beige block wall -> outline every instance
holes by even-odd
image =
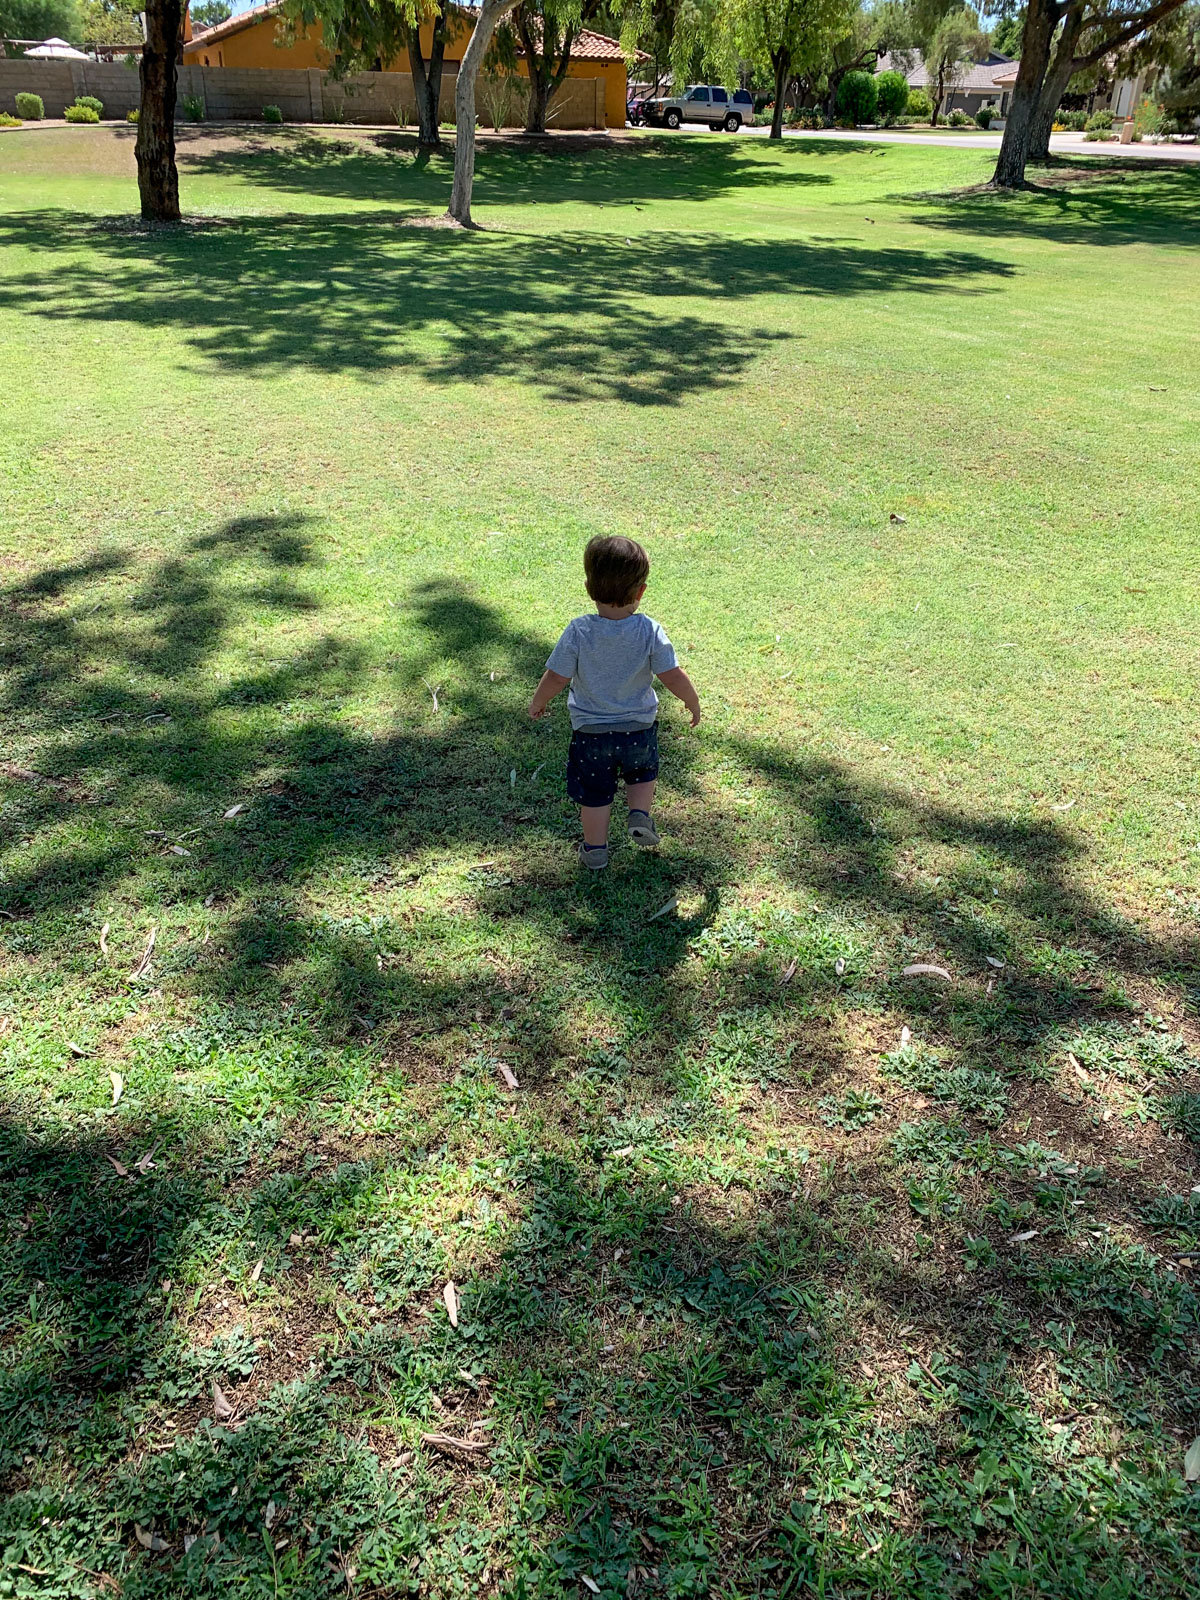
[[[375,124],[415,123],[415,98],[410,74],[395,72],[365,73],[339,81],[318,70],[275,69],[181,66],[178,74],[179,118],[185,95],[201,98],[209,121],[259,121],[265,104],[278,106],[287,122],[341,122]],[[29,91],[42,96],[47,117],[61,117],[66,106],[85,93],[103,101],[105,119],[123,120],[140,102],[139,72],[121,64],[48,62],[0,59],[0,109],[15,114],[15,94]],[[605,81],[599,77],[566,78],[551,103],[549,125],[553,129],[592,129],[606,126]],[[525,86],[519,78],[514,84],[505,126],[520,127],[524,116]],[[448,64],[442,79],[441,116],[452,117],[456,68]],[[476,96],[480,126],[493,126],[487,87],[481,80]]]

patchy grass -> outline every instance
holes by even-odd
[[[0,1594],[516,1595],[1179,1596],[1195,1592],[1200,1514],[1182,1459],[1200,1424],[1195,1285],[1200,1084],[1196,939],[1196,437],[1200,173],[1101,167],[1012,202],[949,193],[983,178],[987,152],[805,141],[644,140],[610,151],[482,151],[479,237],[404,227],[444,205],[448,163],[422,163],[402,136],[187,135],[184,229],[149,234],[130,224],[130,137],[108,128],[16,134],[0,145],[0,330],[7,356],[1,467],[0,1171]],[[701,687],[709,716],[696,737],[664,714],[663,849],[583,880],[573,865],[561,714],[534,728],[522,709],[560,624],[579,607],[579,550],[597,529],[644,534],[654,557],[651,598]]]

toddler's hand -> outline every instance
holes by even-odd
[[[700,724],[701,718],[701,708],[697,705],[689,710],[691,718],[690,725],[693,729]]]

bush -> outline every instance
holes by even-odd
[[[1111,141],[1113,137],[1111,129],[1101,128],[1088,128],[1084,134],[1084,140],[1091,142],[1100,142]]]
[[[16,111],[18,116],[25,120],[40,120],[45,116],[44,103],[40,96],[32,93],[22,92],[15,96]]]
[[[284,119],[281,109],[277,106],[273,105],[264,105],[262,114],[264,122],[274,124],[281,124]]]
[[[985,131],[989,129],[993,118],[997,115],[996,108],[992,106],[982,106],[975,114],[974,120],[976,125]]]
[[[878,96],[876,81],[873,75],[862,71],[853,71],[846,74],[839,83],[836,95],[836,110],[839,118],[856,125],[872,121],[876,115]]]
[[[881,74],[876,78],[877,100],[877,113],[882,119],[891,120],[906,112],[909,98],[907,81],[901,72],[889,71]]]
[[[205,114],[205,104],[202,97],[193,95],[183,96],[180,103],[187,119],[192,122],[200,122],[204,120]]]
[[[1102,110],[1093,114],[1084,124],[1085,132],[1108,132],[1113,128],[1114,120],[1112,112],[1108,110]]]
[[[127,113],[126,119],[128,123],[137,124],[140,119],[140,108],[134,108]]]
[[[906,110],[908,116],[920,120],[929,120],[932,114],[932,100],[923,90],[915,89],[909,91]]]
[[[956,108],[949,113],[947,119],[948,125],[957,128],[968,127],[972,125],[972,120],[965,111]]]
[[[818,109],[807,108],[797,111],[795,117],[795,126],[805,131],[817,131],[823,129],[826,125],[826,121],[822,113]]]
[[[22,122],[20,118],[11,115],[5,112],[0,112],[0,127],[17,127],[22,126]]]
[[[1083,132],[1087,122],[1087,114],[1082,111],[1077,110],[1073,111],[1060,112],[1059,119],[1066,131]]]
[[[98,119],[103,115],[103,103],[97,98],[93,96],[77,96],[74,105],[85,107],[95,111]]]
[[[85,124],[97,124],[100,120],[99,116],[91,107],[78,104],[73,104],[65,108],[64,117],[70,123]]]

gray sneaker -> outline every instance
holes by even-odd
[[[660,843],[660,837],[649,814],[640,810],[630,810],[629,815],[628,828],[631,841],[636,845],[643,848],[656,848]]]
[[[606,868],[609,863],[609,853],[607,845],[591,847],[581,842],[578,848],[579,859],[582,864],[592,870],[598,870]]]

